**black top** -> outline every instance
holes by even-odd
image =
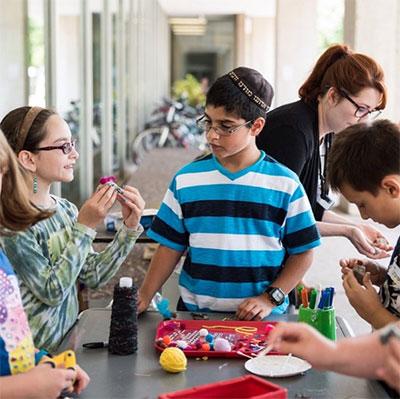
[[[324,210],[317,202],[318,175],[320,165],[319,142],[318,119],[317,104],[307,104],[300,99],[299,101],[281,106],[268,113],[266,119],[266,123],[264,128],[257,138],[257,143],[258,147],[277,160],[291,169],[299,176],[300,180],[304,187],[310,201],[313,212],[316,220],[321,221]]]

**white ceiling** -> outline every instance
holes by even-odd
[[[213,15],[244,14],[249,16],[270,17],[275,17],[275,0],[159,0],[159,3],[168,16],[192,16]]]

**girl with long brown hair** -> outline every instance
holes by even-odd
[[[144,202],[138,190],[126,185],[121,196],[113,187],[106,185],[102,186],[84,203],[79,211],[76,206],[64,198],[56,197],[49,192],[53,182],[67,183],[73,181],[75,169],[79,155],[69,128],[65,121],[54,111],[39,107],[20,107],[9,112],[1,121],[0,126],[22,165],[29,175],[30,181],[30,199],[38,208],[54,210],[54,215],[15,236],[2,238],[4,249],[15,269],[20,282],[22,298],[36,345],[53,352],[77,319],[78,311],[77,282],[81,282],[93,289],[110,280],[118,270],[143,230],[139,223],[140,217],[144,206]],[[96,234],[95,227],[100,224],[115,201],[120,202],[124,223],[117,233],[113,241],[100,253],[93,252],[92,244]]]
[[[62,369],[54,369],[46,364],[35,366],[41,353],[36,351],[33,342],[32,336],[22,304],[17,278],[12,267],[0,246],[0,376],[1,396],[11,399],[20,398],[26,399],[39,397],[44,398],[58,398],[63,389],[72,389],[74,379],[76,379],[75,391],[78,393],[82,391],[89,381],[87,374],[77,366],[77,371]],[[0,229],[1,235],[11,235],[51,216],[51,212],[41,211],[30,203],[28,196],[28,190],[23,173],[14,154],[0,130]]]

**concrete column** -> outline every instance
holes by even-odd
[[[28,101],[27,94],[27,84],[25,68],[26,47],[25,46],[25,24],[26,12],[24,0],[14,0],[11,6],[9,0],[0,0],[0,30],[1,34],[0,47],[0,53],[2,57],[0,64],[0,75],[2,78],[2,86],[0,100],[0,120],[9,111],[14,108],[21,106],[26,105]]]
[[[318,56],[317,12],[317,0],[297,1],[299,0],[280,0],[276,2],[276,46],[275,83],[274,88],[276,93],[275,98],[275,107],[298,99],[298,90],[310,72]]]
[[[385,75],[389,95],[387,107],[384,112],[384,117],[398,121],[400,120],[400,76],[399,72],[400,68],[400,0],[388,0],[378,3],[374,0],[345,0],[345,15],[344,34],[345,42],[351,46],[354,50],[369,55],[382,65]]]

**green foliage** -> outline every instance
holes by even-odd
[[[29,66],[34,66],[39,67],[44,65],[44,37],[43,26],[41,26],[37,23],[30,17],[28,20],[28,59],[27,61]]]
[[[200,105],[204,105],[205,101],[205,95],[202,90],[200,82],[191,74],[187,74],[184,79],[175,81],[173,85],[172,92],[175,99],[183,98],[187,99],[188,103],[192,106]]]
[[[325,51],[331,45],[339,43],[343,43],[344,30],[343,26],[344,22],[344,0],[318,0],[317,5],[317,28],[319,39],[319,46],[320,52]]]

